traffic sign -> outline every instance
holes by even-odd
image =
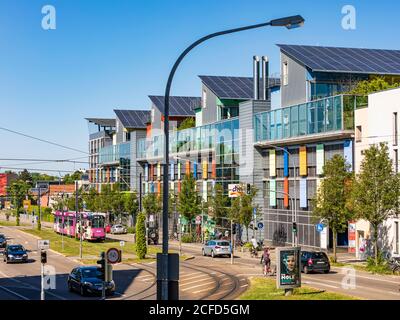
[[[45,250],[49,249],[50,245],[50,241],[48,240],[38,240],[37,245],[38,243],[38,249],[41,250]]]
[[[120,241],[120,245],[121,247],[125,246],[125,241]]]
[[[318,232],[322,232],[324,228],[324,225],[321,223],[320,223],[316,225],[316,231]]]
[[[259,222],[257,225],[258,229],[263,229],[264,226],[262,222]]]
[[[254,207],[253,210],[253,215],[255,215],[256,217],[257,213],[257,208]]]
[[[113,264],[117,263],[121,261],[121,251],[115,248],[110,248],[106,253],[106,255],[108,263]]]

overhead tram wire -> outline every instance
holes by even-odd
[[[88,154],[90,153],[81,150],[63,145],[50,141],[32,136],[27,134],[9,129],[4,127],[0,127],[0,130],[2,130],[16,134],[22,136],[35,140],[49,144],[63,148],[77,152],[84,153],[84,154]]]
[[[25,169],[32,172],[58,172],[73,173],[78,170],[64,170],[48,169],[30,168],[22,168],[12,167],[4,166],[0,166],[0,169],[17,170]]]

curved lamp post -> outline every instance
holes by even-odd
[[[169,276],[168,267],[168,203],[169,199],[168,190],[168,179],[169,157],[169,104],[170,90],[174,75],[179,65],[185,56],[194,48],[207,40],[218,36],[269,26],[285,27],[289,29],[300,27],[304,24],[303,16],[297,15],[272,20],[268,22],[242,27],[223,31],[210,34],[201,38],[193,43],[183,51],[176,61],[171,70],[168,79],[165,90],[164,105],[164,157],[163,180],[163,230],[162,253],[162,261],[157,265],[161,266],[160,281],[156,283],[161,283],[161,288],[158,288],[162,300],[169,300],[168,291]]]

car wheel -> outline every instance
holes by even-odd
[[[215,258],[215,255],[213,249],[211,252],[211,257],[214,258]]]
[[[81,296],[85,296],[86,294],[86,292],[83,286],[81,284],[80,290],[80,294]]]
[[[204,249],[202,249],[202,256],[206,256],[206,254]]]
[[[307,274],[309,273],[309,270],[307,266],[304,266],[303,271],[306,275]]]
[[[328,269],[329,270],[324,270],[324,273],[327,274],[331,271]]]

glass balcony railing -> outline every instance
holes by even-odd
[[[99,162],[100,164],[109,163],[121,162],[121,160],[130,159],[131,147],[130,141],[125,143],[123,143],[116,145],[112,145],[104,147],[99,150]]]
[[[315,134],[354,129],[354,110],[367,106],[368,103],[367,96],[341,95],[325,98],[301,104],[260,113],[254,115],[255,142],[269,141],[273,141]]]
[[[238,140],[239,120],[236,118],[217,122],[212,124],[181,130],[170,131],[169,142],[169,152],[172,153],[199,151],[215,148],[224,143],[225,148],[238,148],[235,142]],[[138,140],[138,158],[157,157],[163,156],[164,137],[161,135],[159,136],[152,137],[152,140],[147,138]]]

